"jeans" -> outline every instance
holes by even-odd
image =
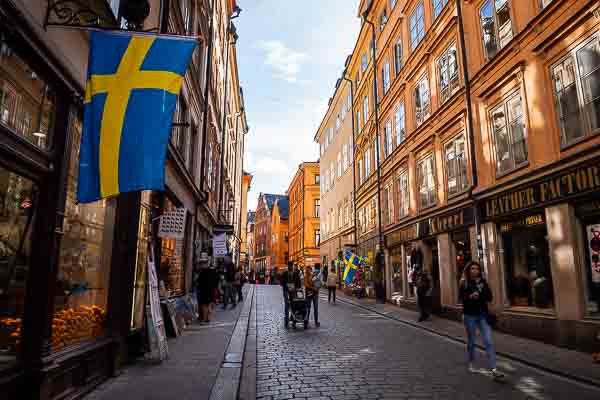
[[[284,307],[284,324],[287,326],[289,323],[289,309],[290,305],[289,294],[288,290],[283,289]]]
[[[235,291],[231,282],[226,282],[224,288],[224,300],[223,304],[225,308],[226,307],[231,299],[231,303],[235,306],[237,304],[235,296]]]
[[[305,322],[308,322],[309,320],[311,308],[311,303],[313,304],[314,312],[314,320],[316,324],[318,321],[318,296],[319,298],[318,292],[316,292],[311,296],[307,296],[305,302],[306,302],[307,310],[306,316],[305,318]]]
[[[332,296],[333,294],[333,301],[335,304],[336,300],[336,287],[328,287],[328,301],[331,302]]]
[[[468,315],[464,314],[464,323],[466,328],[468,339],[467,348],[468,352],[469,362],[473,362],[475,358],[476,330],[479,327],[480,332],[485,348],[488,360],[488,366],[491,370],[496,368],[496,355],[492,340],[492,331],[490,326],[486,319],[485,315]]]

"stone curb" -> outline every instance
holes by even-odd
[[[498,355],[503,357],[554,375],[562,377],[576,382],[594,387],[600,387],[600,381],[594,379],[583,377],[558,370],[554,368],[550,368],[515,354],[502,351],[495,351]],[[466,342],[463,338],[448,334],[413,322],[408,320],[402,319],[386,313],[381,312],[368,306],[356,302],[338,295],[337,300],[350,305],[367,310],[392,320],[423,330],[427,331],[435,335],[443,337],[455,342],[466,345]],[[476,344],[478,350],[485,350],[483,346]]]
[[[256,295],[255,295],[250,316],[247,336],[242,368],[242,373],[238,396],[237,400],[255,400],[257,389],[256,383],[257,379],[257,306]],[[255,285],[255,291],[257,290]]]
[[[210,400],[237,400],[239,388],[249,323],[252,306],[254,302],[255,287],[251,286],[249,290],[247,291],[242,310],[237,321],[227,347],[222,364],[219,369],[216,380],[211,390]]]

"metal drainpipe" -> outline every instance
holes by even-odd
[[[378,218],[379,247],[381,252],[384,252],[384,242],[382,226],[381,194],[381,179],[380,170],[381,158],[379,152],[380,143],[379,136],[378,105],[377,75],[376,42],[375,25],[367,18],[369,10],[368,10],[363,14],[364,18],[364,21],[371,26],[372,36],[372,46],[373,70],[374,103],[376,138],[376,154],[377,194]],[[383,298],[385,299],[385,260],[382,266],[383,269],[382,274]]]
[[[472,199],[472,190],[478,186],[477,166],[476,157],[476,152],[474,140],[474,133],[472,107],[470,81],[468,69],[468,63],[466,51],[464,28],[460,0],[455,0],[456,5],[458,22],[463,69],[463,77],[465,89],[466,107],[467,125],[469,140],[469,153],[471,165],[472,183],[469,192]],[[483,250],[481,234],[481,220],[479,210],[479,204],[477,200],[473,200],[473,209],[476,234],[477,254],[479,261],[485,264]]]
[[[241,232],[242,234],[241,230],[242,208],[243,210],[242,204],[243,200],[242,196],[243,194],[241,190],[240,193],[240,207],[238,223],[238,230],[240,234],[240,238],[238,252],[238,254],[241,258],[241,236],[242,238]],[[241,183],[243,187],[243,179],[244,173],[243,169],[244,159],[243,160],[244,154],[244,147],[245,143],[244,136],[245,138],[245,133],[242,134],[241,153]]]
[[[208,47],[207,61],[206,65],[205,76],[204,99],[205,105],[204,110],[202,134],[201,156],[200,171],[200,191],[204,193],[205,175],[204,171],[207,153],[207,137],[209,101],[209,91],[212,67],[211,69],[212,60],[214,29],[214,14],[216,9],[215,2],[217,0],[213,0],[212,7],[210,13]],[[204,200],[208,201],[208,195]]]
[[[352,161],[353,183],[353,204],[354,226],[354,241],[356,245],[358,242],[357,220],[356,205],[356,173],[354,161],[355,161],[355,121],[353,105],[354,105],[354,82],[346,76],[347,70],[345,70],[341,78],[346,81],[350,84],[350,89],[351,103],[352,105],[350,110],[351,114],[352,142],[353,145],[352,150]]]
[[[229,49],[230,41],[227,39],[225,47],[225,72],[224,83],[223,104],[222,113],[223,111],[221,130],[222,128],[221,143],[220,172],[219,175],[219,192],[217,212],[217,218],[221,219],[223,189],[224,173],[225,146],[226,124],[227,111],[228,89],[229,59]],[[227,28],[227,37],[229,34],[231,29]],[[231,27],[231,22],[228,26]]]

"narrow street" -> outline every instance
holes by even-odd
[[[508,374],[507,382],[497,383],[484,373],[470,373],[466,367],[464,346],[420,329],[406,325],[338,300],[337,304],[329,305],[322,291],[319,307],[320,328],[314,328],[312,316],[310,328],[306,331],[302,328],[285,330],[282,319],[281,287],[260,285],[256,290],[257,314],[257,399],[270,400],[299,398],[320,399],[560,399],[573,398],[579,400],[600,398],[600,390],[561,378],[499,357],[499,367]],[[485,356],[481,353],[477,368],[485,367]]]

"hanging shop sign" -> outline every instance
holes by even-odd
[[[222,257],[227,255],[227,235],[223,233],[214,237],[213,237],[212,241],[213,247],[213,255],[216,257]]]
[[[600,162],[596,161],[595,164],[568,170],[542,180],[484,201],[483,211],[485,218],[494,218],[521,211],[529,208],[542,206],[565,200],[600,189]]]
[[[183,239],[185,234],[186,218],[187,212],[187,208],[177,208],[176,210],[168,211],[163,214],[160,218],[160,222],[159,226],[158,237],[165,238]]]

